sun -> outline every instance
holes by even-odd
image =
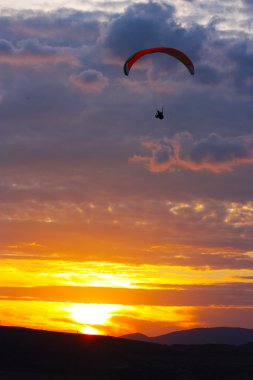
[[[100,331],[99,330],[89,326],[85,326],[81,328],[80,332],[84,334],[91,335],[100,335]]]
[[[80,327],[80,331],[85,334],[100,335],[101,333],[98,326],[102,327],[106,325],[110,325],[110,318],[114,315],[112,314],[121,308],[117,305],[105,304],[73,304],[68,307],[65,310],[69,312],[70,318],[76,322]]]

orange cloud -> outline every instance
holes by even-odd
[[[120,288],[71,286],[13,287],[0,287],[0,298],[3,300],[24,300],[54,302],[87,303],[105,303],[110,304],[133,305],[179,306],[189,306],[193,307],[217,305],[218,306],[252,306],[252,297],[253,283],[245,283],[225,283],[209,285],[175,285],[165,289],[142,289]]]
[[[142,141],[142,145],[151,152],[151,156],[146,156],[134,155],[131,159],[132,162],[143,162],[151,172],[174,171],[180,169],[186,169],[196,171],[207,170],[215,173],[219,173],[225,171],[230,171],[236,166],[243,164],[253,164],[253,138],[250,136],[241,136],[224,138],[214,133],[205,138],[198,140],[194,140],[193,136],[188,132],[176,134],[173,138],[164,137],[160,140],[150,140],[146,139]]]
[[[82,90],[87,91],[97,92],[98,93],[103,91],[108,84],[109,82],[108,78],[104,76],[101,72],[98,71],[93,69],[89,69],[84,71],[78,75],[73,75],[70,77],[70,81],[76,86]]]

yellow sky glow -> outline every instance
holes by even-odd
[[[188,328],[194,326],[197,322],[195,307],[169,307],[147,306],[127,306],[108,304],[84,304],[34,301],[6,301],[0,300],[2,324],[9,325],[17,325],[31,328],[53,330],[75,332],[98,335],[120,335],[137,331],[141,329],[141,325],[143,324],[160,322],[169,328],[174,325],[180,328]],[[134,331],[132,324],[135,321]]]
[[[147,265],[149,264],[138,265],[104,262],[77,262],[50,260],[24,260],[4,259],[1,263],[1,286],[91,286],[96,287],[147,288],[161,287],[167,284],[173,285],[188,284],[213,284],[225,281],[234,282],[238,281],[238,274],[245,277],[252,275],[250,270],[217,269],[217,270],[206,267],[196,269],[191,267],[187,267],[159,265]]]

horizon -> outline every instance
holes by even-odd
[[[108,2],[104,1],[58,0],[52,3],[40,0],[15,0],[10,4],[5,0],[0,5],[0,246],[0,323],[30,328],[117,336],[139,332],[149,336],[157,336],[174,331],[215,326],[253,328],[253,179],[252,175],[253,159],[253,75],[252,2],[248,0],[229,0],[222,4],[216,0],[209,5],[200,0],[153,1],[137,0]],[[123,73],[123,65],[130,56],[138,51],[163,45],[180,50],[194,63],[195,74],[191,75],[181,61],[163,53],[152,54],[136,61],[128,75]],[[156,109],[164,109],[164,120],[157,120],[155,116]]]
[[[172,331],[160,335],[150,336],[147,335],[137,331],[129,334],[117,335],[110,335],[86,333],[76,330],[78,331],[73,331],[55,330],[39,328],[33,328],[24,326],[6,325],[1,325],[0,323],[0,328],[5,328],[22,329],[36,331],[68,334],[94,336],[100,336],[118,338],[123,338],[127,336],[131,336],[140,335],[149,338],[156,338],[161,337],[175,333],[181,333],[189,331],[204,330],[248,330],[253,332],[253,329],[246,328],[238,326],[230,327],[226,326],[202,327],[196,327],[188,329],[184,329]]]

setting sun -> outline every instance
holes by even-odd
[[[100,335],[100,334],[99,330],[88,326],[86,327],[82,327],[80,331],[84,334],[91,335]]]
[[[73,304],[65,309],[68,313],[69,311],[70,318],[74,320],[78,325],[81,332],[87,334],[93,334],[98,335],[103,333],[102,329],[100,330],[99,328],[110,324],[110,319],[113,315],[113,311],[114,312],[120,309],[120,307],[116,305],[98,304]]]

